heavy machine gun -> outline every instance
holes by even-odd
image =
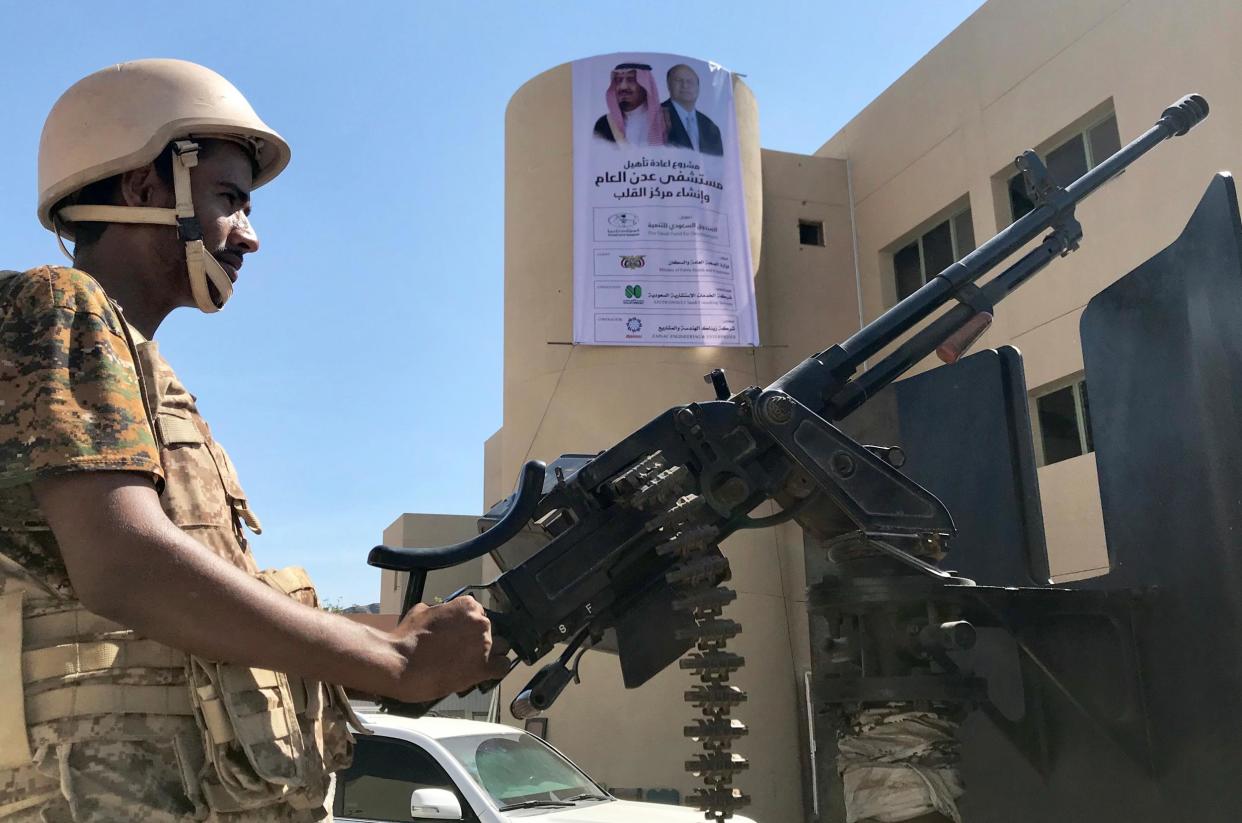
[[[888,699],[966,700],[973,685],[955,672],[942,650],[967,641],[960,593],[974,584],[939,567],[955,533],[953,518],[937,497],[902,474],[899,449],[860,444],[835,425],[934,351],[946,362],[955,362],[986,328],[997,303],[1054,259],[1076,249],[1083,232],[1073,212],[1081,201],[1157,144],[1185,133],[1208,114],[1206,100],[1190,94],[1165,110],[1152,128],[1067,187],[1058,186],[1033,150],[1016,159],[1036,207],[848,339],[803,361],[769,386],[732,392],[720,370],[708,375],[716,399],[670,409],[598,455],[565,455],[548,466],[533,460],[523,467],[516,491],[484,517],[492,525],[477,538],[440,549],[373,548],[370,565],[412,573],[403,599],[406,611],[421,599],[427,573],[491,553],[503,571],[492,583],[458,592],[478,596],[517,661],[533,665],[562,643],[564,651],[537,673],[511,704],[519,719],[548,709],[576,674],[576,656],[591,647],[618,652],[626,688],[636,688],[677,659],[699,679],[685,696],[701,713],[685,731],[704,747],[686,767],[705,780],[695,799],[711,819],[725,819],[747,800],[731,784],[746,762],[729,749],[746,728],[729,715],[746,695],[728,680],[745,662],[726,647],[742,628],[723,614],[736,595],[726,586],[730,568],[718,545],[733,533],[795,520],[807,533],[830,544],[836,585],[829,603],[847,649],[867,643],[866,632],[883,635],[897,624],[866,623],[850,604],[876,598],[918,603],[925,625],[917,643],[904,638],[889,645],[895,663],[880,675],[909,674],[911,660],[930,661],[938,677],[907,679]],[[861,669],[837,699],[865,699],[866,676],[880,699],[887,681]],[[1042,241],[980,287],[976,283],[1046,231]],[[885,355],[886,350],[947,303],[957,303]],[[754,510],[772,500],[778,513],[756,518]],[[402,708],[417,715],[431,704]]]

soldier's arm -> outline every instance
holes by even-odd
[[[132,472],[86,472],[52,475],[35,481],[34,493],[58,542],[75,592],[86,608],[164,644],[209,658],[300,674],[407,701],[425,701],[500,675],[504,670],[503,658],[492,653],[490,626],[477,602],[463,597],[442,606],[416,609],[391,633],[379,631],[335,614],[301,605],[224,561],[168,521],[149,477]]]

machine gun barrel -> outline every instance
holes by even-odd
[[[1044,191],[1036,191],[1037,207],[928,281],[918,290],[841,343],[810,357],[767,388],[788,394],[832,419],[841,419],[932,351],[976,314],[1004,297],[1055,257],[1075,249],[1080,233],[1072,215],[1077,204],[1158,144],[1171,137],[1183,135],[1208,115],[1208,104],[1202,96],[1191,93],[1163,111],[1159,121],[1137,138],[1064,189],[1048,184],[1046,171],[1033,151],[1025,153],[1017,162],[1031,177],[1048,185]],[[858,368],[953,298],[962,303],[857,380],[850,381]],[[977,299],[973,284],[1048,228],[1055,233],[994,280],[1003,283]]]

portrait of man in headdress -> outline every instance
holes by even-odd
[[[666,145],[668,128],[666,116],[659,103],[660,98],[650,65],[639,63],[620,63],[611,72],[611,80],[606,95],[607,113],[597,120],[594,127],[595,137],[620,145],[651,146]]]

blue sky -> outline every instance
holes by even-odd
[[[482,509],[482,443],[501,425],[504,111],[509,97],[534,74],[576,58],[617,51],[672,52],[718,62],[745,75],[759,102],[763,147],[811,153],[981,4],[978,0],[874,0],[868,3],[532,2],[261,2],[180,6],[151,2],[36,3],[0,0],[7,33],[0,75],[0,269],[62,261],[54,241],[34,219],[36,144],[44,116],[59,94],[79,78],[108,64],[143,57],[176,57],[203,63],[230,78],[293,147],[293,163],[279,179],[256,193],[253,218],[264,248],[248,261],[228,310],[210,317],[185,309],[168,318],[157,337],[163,350],[232,456],[267,531],[253,543],[261,566],[306,565],[326,600],[345,605],[379,600],[378,572],[364,565],[366,552],[401,512],[477,513]]]

